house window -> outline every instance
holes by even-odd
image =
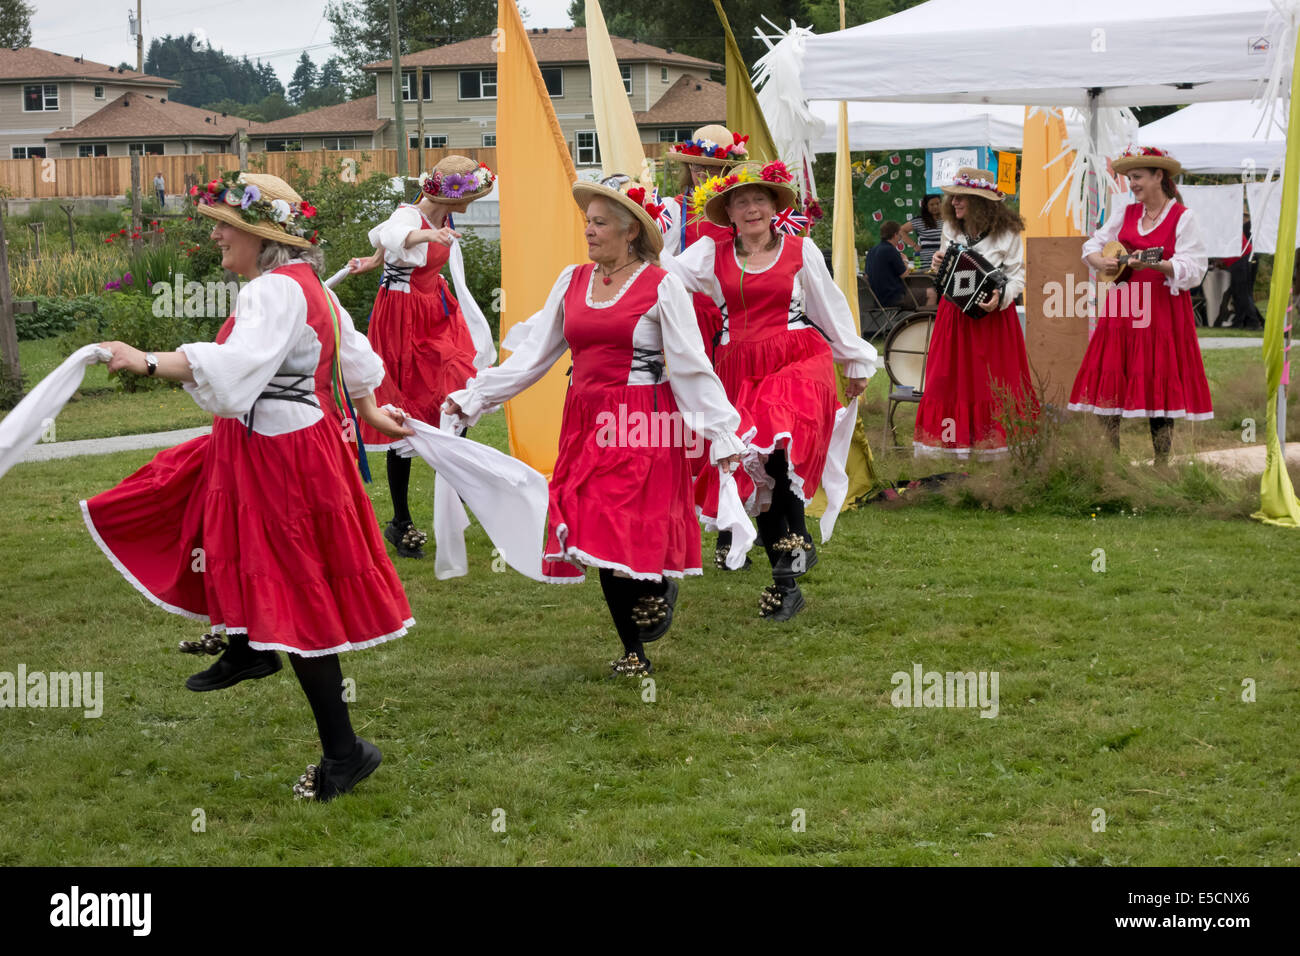
[[[302,139],[267,139],[265,149],[269,152],[294,151],[302,151]]]
[[[598,165],[601,161],[596,132],[592,131],[577,131],[575,141],[577,158],[576,163],[580,166]]]
[[[414,93],[417,74],[414,70],[410,72],[403,72],[403,101],[408,102],[414,101],[415,97]],[[424,101],[431,101],[431,72],[424,72],[422,87]]]
[[[46,148],[43,146],[15,146],[11,148],[11,158],[16,159],[41,158],[46,158]]]
[[[663,128],[658,131],[658,141],[662,143],[672,143],[685,142],[691,139],[693,131],[689,128]]]
[[[322,139],[322,148],[326,150],[350,150],[354,149],[354,137],[327,137]]]
[[[424,139],[424,146],[427,149],[440,148],[447,148],[448,139],[446,135],[430,134],[425,134]],[[409,148],[413,149],[418,148],[419,142],[418,134],[407,137]]]
[[[496,133],[484,133],[482,136],[482,146],[486,148],[496,148]]]
[[[626,92],[630,95],[632,92],[632,84],[631,69],[630,65],[620,65],[620,70]]]
[[[59,109],[57,84],[40,84],[24,86],[24,112],[49,111],[55,111]]]
[[[94,86],[93,94],[95,99],[100,100],[105,99],[105,90],[103,84]]]
[[[496,69],[490,70],[459,71],[459,92],[461,100],[474,99],[495,99],[497,95],[497,82]]]
[[[561,67],[542,67],[540,71],[550,98],[563,97],[564,93],[563,82],[563,72]]]
[[[160,142],[149,142],[147,143],[130,143],[128,147],[129,155],[164,155],[164,144]]]
[[[669,80],[668,71],[668,67],[661,67],[661,82],[666,84]]]
[[[108,156],[107,144],[100,143],[98,144],[78,144],[78,158],[102,156]]]

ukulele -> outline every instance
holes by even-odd
[[[1114,270],[1098,270],[1098,281],[1120,285],[1129,279],[1133,270],[1148,267],[1161,261],[1163,257],[1163,247],[1155,247],[1131,253],[1121,242],[1116,240],[1106,244],[1101,253],[1104,258],[1115,258],[1118,264]]]

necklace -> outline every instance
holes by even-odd
[[[603,284],[610,285],[612,276],[636,263],[638,260],[634,259],[620,267],[607,273],[602,271],[601,273]]]
[[[1149,220],[1153,226],[1154,226],[1160,215],[1168,204],[1169,200],[1167,198],[1155,215],[1153,217],[1147,209],[1145,212],[1144,221]]]

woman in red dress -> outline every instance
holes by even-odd
[[[300,779],[296,794],[324,801],[349,790],[379,765],[380,751],[352,732],[337,654],[401,637],[414,622],[358,473],[357,447],[339,439],[355,430],[356,419],[394,439],[410,433],[395,416],[379,410],[371,394],[384,375],[383,365],[318,274],[324,263],[309,222],[316,211],[278,177],[235,172],[194,191],[198,213],[216,220],[211,236],[221,249],[223,267],[250,278],[215,343],[194,343],[154,356],[120,342],[104,343],[113,355],[109,371],[125,370],[180,381],[201,407],[214,414],[212,433],[167,450],[114,488],[81,503],[86,525],[108,559],[139,592],[166,611],[210,622],[214,633],[181,649],[216,654],[229,640],[221,659],[185,682],[192,691],[216,690],[279,671],[278,650],[287,652],[317,723],[324,757]]]
[[[413,418],[437,425],[443,399],[475,373],[476,347],[458,302],[441,273],[449,258],[449,249],[460,235],[452,228],[451,213],[464,211],[470,202],[490,192],[495,177],[487,167],[463,156],[446,156],[422,182],[419,203],[400,205],[386,222],[369,231],[369,240],[378,252],[369,260],[354,260],[350,271],[355,274],[383,264],[383,274],[367,332],[372,346],[383,361],[387,374],[375,397],[377,404],[398,406]],[[389,449],[385,461],[394,514],[383,532],[401,558],[423,558],[427,533],[414,527],[409,508],[409,484],[412,461]],[[391,439],[363,425],[362,437],[367,447],[387,447]]]
[[[696,432],[712,444],[713,463],[734,465],[745,448],[735,432],[740,423],[707,359],[687,293],[676,279],[654,264],[662,248],[662,236],[653,216],[662,209],[646,199],[645,188],[618,174],[596,183],[575,182],[572,193],[586,214],[590,263],[564,268],[541,311],[529,321],[527,340],[500,366],[484,370],[449,397],[445,409],[471,422],[535,383],[569,348],[573,363],[550,493],[546,561],[598,568],[605,599],[625,653],[610,665],[616,673],[635,676],[652,672],[644,646],[668,631],[677,592],[676,578],[702,574],[699,527],[692,502],[687,450]],[[553,581],[575,580],[552,567]]]
[[[1189,291],[1200,283],[1209,263],[1195,216],[1184,206],[1172,177],[1182,171],[1178,160],[1156,147],[1132,147],[1112,163],[1116,173],[1127,176],[1136,201],[1125,208],[1123,215],[1110,218],[1084,245],[1084,259],[1093,269],[1114,268],[1117,260],[1101,255],[1105,244],[1118,239],[1131,251],[1161,249],[1156,263],[1134,271],[1126,283],[1112,286],[1099,307],[1098,320],[1073,386],[1068,408],[1100,415],[1112,446],[1118,451],[1120,422],[1125,418],[1148,418],[1156,464],[1168,463],[1174,419],[1209,420],[1214,414],[1196,333]]]
[[[713,176],[747,160],[747,137],[730,131],[723,125],[711,124],[697,129],[690,140],[676,145],[666,154],[666,160],[681,164],[680,192],[667,204],[673,227],[665,234],[664,255],[678,256],[703,236],[716,240],[730,239],[730,230],[703,218],[691,219],[687,213],[694,190]],[[722,313],[711,297],[703,293],[693,293],[692,298],[703,342],[712,363],[714,359],[722,329]],[[715,567],[727,572],[726,558],[731,546],[731,532],[719,531],[715,545]],[[697,478],[709,465],[703,455],[691,459],[692,472]],[[753,564],[747,556],[741,570]]]
[[[795,579],[817,563],[816,551],[806,526],[804,509],[820,485],[838,405],[834,362],[843,364],[849,399],[860,395],[879,362],[875,349],[858,335],[847,302],[829,274],[823,256],[810,239],[797,240],[775,227],[795,202],[791,178],[782,162],[744,164],[696,189],[692,212],[728,229],[728,238],[716,240],[704,236],[677,258],[665,257],[662,264],[692,291],[707,293],[722,311],[723,326],[715,361],[718,374],[756,453],[746,458],[746,473],[737,473],[737,486],[748,512],[755,516],[772,567],[773,584],[760,595],[760,615],[775,620],[788,620],[806,605]],[[706,523],[717,518],[718,474],[708,469],[696,484],[696,499]]]
[[[973,319],[944,296],[939,304],[926,363],[924,392],[918,408],[913,441],[914,455],[991,458],[1006,454],[1008,447],[1003,420],[1006,416],[1035,418],[1038,408],[1032,385],[1022,330],[1015,303],[1024,286],[1023,219],[1003,204],[1005,196],[997,187],[994,173],[969,166],[960,169],[952,184],[943,187],[943,235],[940,250],[931,260],[938,271],[950,245],[956,241],[978,253],[1005,274],[1007,282],[1002,294],[993,293],[976,306],[986,314]]]

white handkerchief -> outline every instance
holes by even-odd
[[[0,478],[32,447],[51,424],[81,384],[87,367],[98,362],[111,360],[111,352],[96,345],[88,345],[76,351],[32,389],[28,394],[0,423]]]
[[[857,418],[858,398],[854,398],[848,405],[837,410],[826,462],[821,478],[821,485],[826,494],[827,506],[819,521],[823,544],[830,540],[837,518],[846,500],[849,484],[846,467],[848,454]]]
[[[469,331],[476,350],[476,355],[473,365],[480,370],[489,367],[496,361],[496,353],[489,324],[467,285],[462,251],[458,240],[451,245],[449,257],[449,266],[453,281],[454,292]]]
[[[737,570],[743,566],[745,559],[757,536],[753,525],[746,513],[739,496],[734,476],[727,469],[719,467],[720,479],[717,520],[717,525],[720,532],[724,531],[732,533],[732,542],[726,560],[727,567],[732,570]]]

